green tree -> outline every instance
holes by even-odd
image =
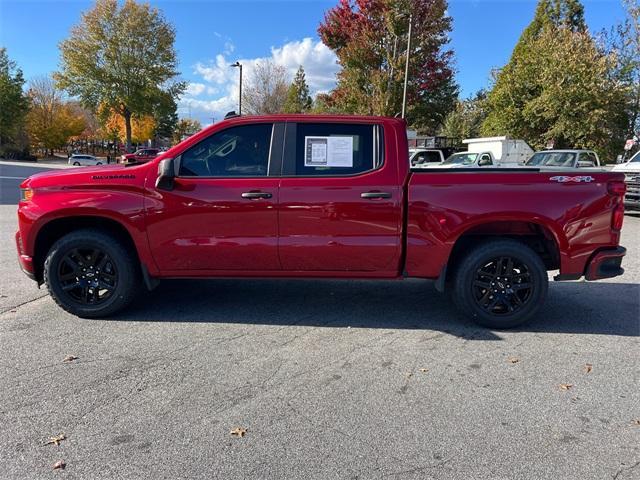
[[[97,0],[95,6],[83,14],[81,22],[72,29],[70,37],[60,44],[61,56],[61,71],[55,75],[59,85],[71,94],[80,98],[84,104],[95,109],[102,104],[110,107],[123,117],[125,123],[127,151],[131,144],[131,119],[133,114],[140,116],[153,113],[153,109],[168,96],[175,99],[184,91],[186,84],[177,80],[177,60],[174,46],[175,30],[164,18],[159,10],[147,4],[140,4],[133,0],[127,0],[120,6],[117,0]]]
[[[17,139],[24,124],[24,120],[29,108],[29,103],[27,98],[23,92],[24,79],[21,69],[17,68],[16,63],[10,60],[5,48],[0,48],[0,155],[4,155],[4,146],[11,146]]]
[[[356,2],[340,0],[339,4],[328,11],[318,30],[321,40],[335,52],[342,69],[338,74],[337,86],[332,93],[332,103],[342,112],[392,116],[401,113],[404,78],[405,60],[409,54],[409,68],[407,96],[407,120],[413,127],[429,133],[435,132],[448,112],[455,107],[458,88],[454,80],[453,53],[448,47],[451,19],[447,14],[447,0],[360,0]],[[408,52],[408,30],[410,17],[412,21],[412,42]]]
[[[509,62],[497,75],[494,86],[486,100],[487,117],[482,126],[482,134],[487,135],[509,135],[524,139],[537,149],[551,142],[557,147],[594,148],[606,156],[610,153],[612,136],[618,122],[621,97],[619,86],[613,77],[614,59],[600,50],[586,29],[583,8],[577,0],[540,0],[534,19],[522,34]]]
[[[445,136],[460,139],[480,137],[482,124],[486,117],[486,112],[484,106],[486,99],[486,91],[480,90],[475,96],[458,102],[455,109],[446,116],[439,134]]]
[[[625,90],[625,103],[623,110],[621,140],[640,134],[640,4],[633,0],[623,0],[627,13],[626,18],[609,33],[606,38],[608,44],[605,48],[610,54],[614,55],[617,61],[615,72],[615,76]]]
[[[154,109],[153,114],[156,123],[154,135],[156,139],[171,139],[178,122],[177,105],[175,101],[172,97],[167,95],[164,100],[158,103]]]
[[[312,99],[309,93],[309,88],[307,84],[304,70],[302,66],[300,66],[287,92],[287,96],[283,110],[287,113],[301,113],[309,111],[312,106]]]

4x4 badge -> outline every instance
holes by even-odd
[[[595,180],[592,176],[554,176],[549,178],[551,181],[555,181],[561,183],[573,182],[578,183],[587,182],[585,183],[591,182]]]

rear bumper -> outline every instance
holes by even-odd
[[[15,235],[16,246],[18,254],[18,261],[20,266],[22,270],[27,276],[33,280],[36,280],[33,258],[30,256],[24,254],[23,244],[19,230]]]
[[[595,280],[615,277],[623,274],[624,270],[621,266],[622,258],[626,255],[626,250],[623,246],[610,249],[602,250],[595,254],[587,265],[585,272],[585,280]]]

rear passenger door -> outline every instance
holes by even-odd
[[[381,125],[370,123],[288,122],[286,126],[282,178],[280,184],[279,215],[279,256],[283,270],[311,272],[373,272],[385,276],[397,275],[401,249],[401,211],[402,191],[398,181],[397,159],[385,162],[384,133]]]

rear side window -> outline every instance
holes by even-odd
[[[442,161],[439,152],[430,151],[428,152],[424,152],[424,156],[426,163],[438,163]]]
[[[345,176],[357,174],[372,170],[381,164],[379,141],[379,127],[372,125],[325,123],[298,123],[295,140],[295,175],[300,176]]]
[[[232,127],[215,133],[195,145],[181,155],[179,176],[228,177],[256,177],[267,176],[270,149],[273,125],[269,124],[255,124]]]

